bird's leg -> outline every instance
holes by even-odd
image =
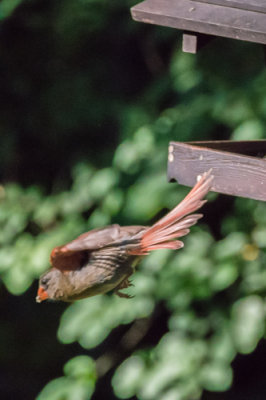
[[[120,282],[120,283],[116,288],[114,292],[117,295],[122,298],[127,298],[129,299],[135,297],[121,292],[120,291],[120,290],[125,289],[131,286],[134,286],[131,281],[127,278]]]

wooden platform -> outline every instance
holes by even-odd
[[[181,142],[170,142],[169,146],[168,165],[168,179],[171,181],[175,180],[179,183],[189,186],[193,186],[196,182],[197,176],[211,169],[214,177],[213,186],[213,191],[226,194],[266,201],[266,159],[264,158],[266,153],[266,140],[261,140],[257,141],[218,141],[196,142],[183,143]]]
[[[141,3],[131,8],[131,13],[134,20],[142,22],[170,27],[186,31],[218,36],[266,44],[266,2],[262,0],[146,0]]]

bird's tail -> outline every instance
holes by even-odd
[[[183,242],[179,240],[173,240],[186,235],[189,233],[189,228],[195,224],[203,215],[201,214],[191,214],[199,209],[207,200],[204,200],[205,195],[209,192],[213,178],[211,170],[202,175],[196,184],[184,199],[174,209],[152,226],[146,230],[143,233],[137,248],[130,250],[130,253],[136,255],[144,255],[149,253],[150,251],[158,249],[178,249],[184,246]]]

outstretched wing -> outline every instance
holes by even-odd
[[[92,230],[81,235],[61,248],[62,251],[71,251],[94,250],[99,249],[116,243],[126,239],[134,234],[138,233],[142,230],[147,228],[143,226],[131,226],[121,227],[117,224],[114,224],[103,228],[97,229]]]
[[[65,245],[54,248],[51,253],[50,260],[52,266],[61,270],[71,270],[79,268],[87,261],[88,253],[89,252],[108,246],[118,244],[122,241],[128,239],[134,235],[146,229],[144,226],[132,226],[120,227],[117,223],[109,226],[102,228],[92,230],[81,235],[79,237]]]

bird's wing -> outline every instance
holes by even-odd
[[[59,246],[52,250],[50,260],[52,266],[63,271],[78,269],[86,262],[88,255],[86,253],[109,246],[118,244],[123,241],[129,239],[134,235],[146,229],[144,226],[132,226],[120,227],[117,223],[109,226],[102,228],[92,230],[81,235],[79,237],[63,246]]]
[[[121,227],[117,224],[114,224],[103,228],[97,229],[92,230],[81,235],[61,248],[62,251],[71,251],[94,250],[118,243],[132,236],[147,228],[143,226],[129,226]]]

